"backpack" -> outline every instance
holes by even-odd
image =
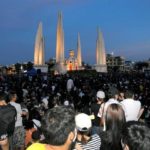
[[[17,113],[15,107],[14,107],[9,104],[8,105],[0,106],[0,136],[4,134],[8,134],[8,136],[13,134],[15,126],[16,117]]]

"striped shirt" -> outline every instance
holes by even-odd
[[[83,150],[100,150],[101,143],[101,139],[100,139],[99,135],[95,134],[91,136],[91,139],[87,142],[89,143],[83,144],[81,142],[77,141],[78,145],[80,145]]]

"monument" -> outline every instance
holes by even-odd
[[[83,70],[84,68],[82,65],[82,60],[81,49],[80,36],[78,32],[77,45],[77,56],[75,56],[74,50],[70,50],[69,55],[69,57],[66,61],[66,65],[67,71],[79,70]]]
[[[77,45],[77,54],[76,58],[73,50],[70,51],[70,55],[68,59],[65,59],[64,52],[64,33],[62,19],[62,14],[60,11],[58,14],[58,19],[56,35],[56,63],[54,68],[53,68],[56,74],[65,74],[67,71],[72,70],[83,70],[84,68],[82,65],[82,60],[81,47],[80,36],[78,32]],[[38,30],[36,36],[34,54],[34,67],[37,69],[41,69],[42,72],[46,72],[45,70],[49,71],[47,65],[45,65],[44,50],[44,41],[42,28],[42,24],[40,21],[38,28]],[[96,44],[96,63],[93,68],[98,72],[107,72],[106,57],[105,50],[104,41],[102,33],[98,30],[98,34]]]
[[[56,43],[56,64],[55,69],[59,74],[63,74],[66,73],[66,68],[64,62],[65,62],[64,55],[64,34],[62,20],[62,14],[60,11],[58,14],[58,21],[57,28]]]
[[[66,64],[67,70],[68,71],[78,70],[78,62],[76,56],[75,58],[74,50],[70,50],[69,54],[69,58],[66,60]]]
[[[81,68],[82,66],[82,61],[81,48],[80,38],[80,34],[78,33],[77,47],[77,57],[78,67]]]
[[[99,28],[98,30],[98,35],[96,45],[96,65],[94,67],[97,72],[105,72],[103,73],[107,72],[106,57],[105,49],[103,35],[102,36],[102,32],[99,31]]]
[[[40,69],[42,73],[43,72],[47,72],[47,66],[45,64],[44,48],[44,40],[42,26],[42,22],[40,22],[38,28],[35,41],[34,57],[34,68],[36,69]]]

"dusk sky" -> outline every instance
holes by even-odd
[[[1,0],[0,9],[0,64],[5,65],[13,64],[18,62],[23,63],[21,62],[33,61],[34,47],[35,39],[38,26],[40,20],[43,24],[43,32],[45,39],[45,59],[53,58],[55,57],[56,39],[56,32],[58,16],[58,11],[62,11],[63,19],[63,23],[65,43],[65,57],[68,57],[70,49],[74,49],[76,54],[77,42],[77,37],[78,31],[80,34],[82,54],[82,60],[87,63],[91,64],[95,64],[96,53],[96,49],[97,27],[99,27],[103,34],[105,45],[106,53],[110,53],[113,52],[115,56],[124,56],[126,60],[148,60],[150,57],[150,0]]]

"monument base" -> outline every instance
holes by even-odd
[[[94,65],[94,69],[98,72],[105,73],[107,73],[107,65]]]
[[[66,66],[65,67],[64,63],[57,63],[54,68],[55,72],[55,74],[66,74],[67,73]]]
[[[34,68],[37,70],[39,70],[43,73],[47,73],[48,71],[48,66],[46,65],[34,65]]]
[[[78,69],[79,70],[83,70],[86,69],[82,66],[79,66]]]

